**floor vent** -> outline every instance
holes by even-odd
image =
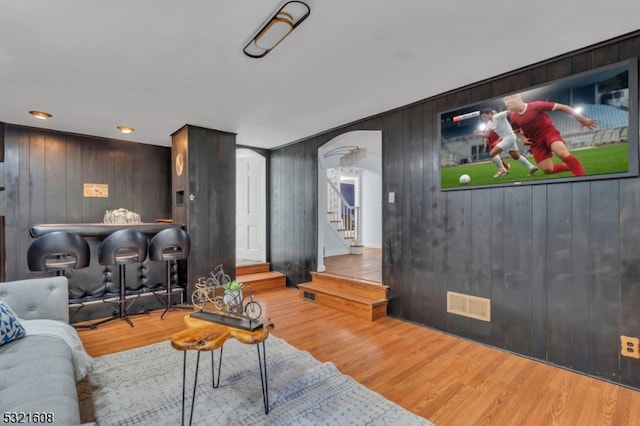
[[[491,303],[490,299],[452,292],[447,292],[447,312],[480,320],[490,322],[491,320]]]
[[[316,293],[308,291],[303,291],[303,299],[307,301],[315,303],[316,301]]]

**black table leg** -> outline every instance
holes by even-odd
[[[256,346],[257,348],[259,365],[263,399],[265,410],[265,414],[269,414],[269,408],[268,387],[267,376],[266,349],[265,342],[263,339],[262,344],[262,357],[261,359],[260,342]]]
[[[197,351],[197,356],[194,381],[192,393],[191,407],[189,421],[189,425],[193,424],[192,423],[194,406],[195,406],[195,397],[197,384],[199,365],[200,351]],[[186,381],[186,363],[187,351],[184,351],[183,362],[183,369],[182,404],[182,411],[181,422],[182,426],[184,426],[185,411]]]
[[[221,373],[221,367],[223,351],[223,347],[224,346],[220,347],[220,356],[218,366],[218,370],[217,380],[216,382],[216,378],[214,356],[215,351],[211,351],[211,355],[212,375],[212,387],[216,390],[219,386],[220,379]]]
[[[185,402],[185,398],[186,376],[186,351],[184,351],[183,358],[183,374],[182,395],[182,409],[181,414],[182,412],[181,421],[181,425],[184,426],[184,422]]]

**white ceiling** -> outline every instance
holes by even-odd
[[[456,1],[400,0],[308,0],[311,14],[292,34],[263,59],[252,59],[242,54],[242,46],[284,1],[270,0],[137,0],[7,0],[0,2],[0,121],[170,147],[171,134],[186,123],[236,133],[239,144],[270,149],[341,125],[639,29],[640,2],[628,0],[588,1],[539,0],[534,2],[460,0]],[[35,109],[54,114],[48,122],[34,119],[27,112]],[[132,135],[120,135],[115,126],[128,125],[137,128]]]

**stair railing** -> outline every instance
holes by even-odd
[[[328,199],[327,203],[328,209],[328,219],[330,222],[339,223],[338,231],[343,231],[345,240],[350,239],[352,243],[346,245],[360,245],[361,239],[361,212],[360,207],[350,205],[341,193],[337,186],[329,180],[327,180],[327,189]]]

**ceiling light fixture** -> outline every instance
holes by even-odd
[[[132,127],[119,125],[119,126],[116,127],[120,130],[121,133],[125,134],[129,134],[133,132],[134,132],[135,129],[133,128]]]
[[[52,117],[52,115],[46,112],[31,110],[33,111],[29,111],[29,114],[38,119],[46,120]]]
[[[243,52],[248,56],[254,58],[260,58],[264,56],[268,53],[293,31],[297,26],[309,16],[310,12],[309,6],[301,1],[288,1],[268,20],[243,48]]]

